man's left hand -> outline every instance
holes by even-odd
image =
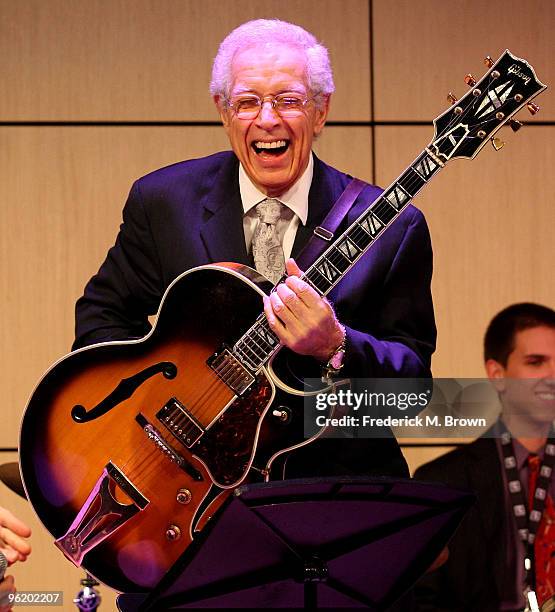
[[[25,561],[31,551],[31,547],[26,540],[32,533],[28,526],[6,509],[0,506],[0,552],[2,552],[10,565],[18,561]]]
[[[299,354],[312,356],[322,362],[326,362],[343,341],[344,331],[337,319],[329,302],[315,291],[310,285],[299,278],[303,273],[292,258],[286,261],[286,270],[288,277],[284,283],[280,283],[270,296],[264,298],[264,309],[271,329],[276,333],[282,344]]]

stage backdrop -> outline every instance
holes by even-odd
[[[248,18],[277,17],[304,25],[330,48],[337,86],[328,126],[314,148],[325,161],[360,177],[387,187],[432,138],[431,120],[446,108],[448,91],[461,95],[466,89],[463,78],[469,72],[480,78],[486,54],[496,58],[507,48],[532,62],[540,79],[555,87],[554,40],[555,3],[549,1],[483,0],[230,0],[224,4],[215,0],[0,0],[0,203],[2,214],[0,253],[2,307],[0,385],[3,403],[0,425],[0,463],[16,458],[19,422],[28,397],[45,368],[69,350],[73,335],[73,305],[88,278],[95,272],[116,235],[126,194],[134,178],[158,167],[228,147],[208,92],[211,61],[224,34]],[[529,300],[555,306],[553,277],[554,241],[555,100],[550,89],[537,101],[543,110],[533,119],[524,111],[521,118],[529,123],[516,135],[505,129],[506,148],[497,153],[488,146],[473,163],[461,161],[452,164],[415,200],[429,221],[435,255],[434,294],[439,336],[433,367],[435,376],[481,376],[481,339],[490,316],[511,302]],[[62,589],[70,601],[81,574],[58,556],[30,509],[0,485],[0,503],[14,508],[33,525],[33,557],[15,571],[21,590]],[[429,444],[404,448],[412,467],[447,449]]]

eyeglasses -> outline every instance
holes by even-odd
[[[273,96],[269,95],[262,98],[253,94],[251,95],[239,96],[226,101],[228,105],[239,119],[253,119],[258,116],[264,103],[268,101],[276,112],[282,117],[294,117],[303,114],[306,104],[314,98],[303,97],[290,93],[284,93]]]

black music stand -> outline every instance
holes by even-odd
[[[117,600],[119,611],[128,612],[198,608],[267,608],[366,607],[372,610],[385,610],[413,585],[439,555],[474,499],[473,495],[441,485],[382,478],[323,478],[319,479],[281,481],[240,487],[222,506],[218,512],[150,594],[121,594]]]
[[[0,464],[0,482],[2,482],[11,490],[23,498],[27,499],[25,491],[22,482],[18,462],[10,462],[8,463]]]

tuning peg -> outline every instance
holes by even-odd
[[[531,115],[535,115],[540,109],[541,108],[537,105],[531,102],[528,102],[526,106]]]
[[[523,123],[517,120],[513,119],[511,119],[509,123],[511,128],[514,131],[512,132],[517,132],[523,125]]]
[[[500,139],[496,137],[492,138],[491,139],[492,145],[495,150],[498,151],[504,147],[505,143],[505,142]]]
[[[451,92],[449,92],[447,96],[447,100],[452,106],[456,101],[457,103],[458,98]]]
[[[476,80],[473,76],[472,74],[467,74],[464,79],[464,82],[470,87],[474,87],[476,84]]]
[[[489,68],[491,68],[494,64],[494,62],[492,58],[489,55],[484,58],[484,64]]]

